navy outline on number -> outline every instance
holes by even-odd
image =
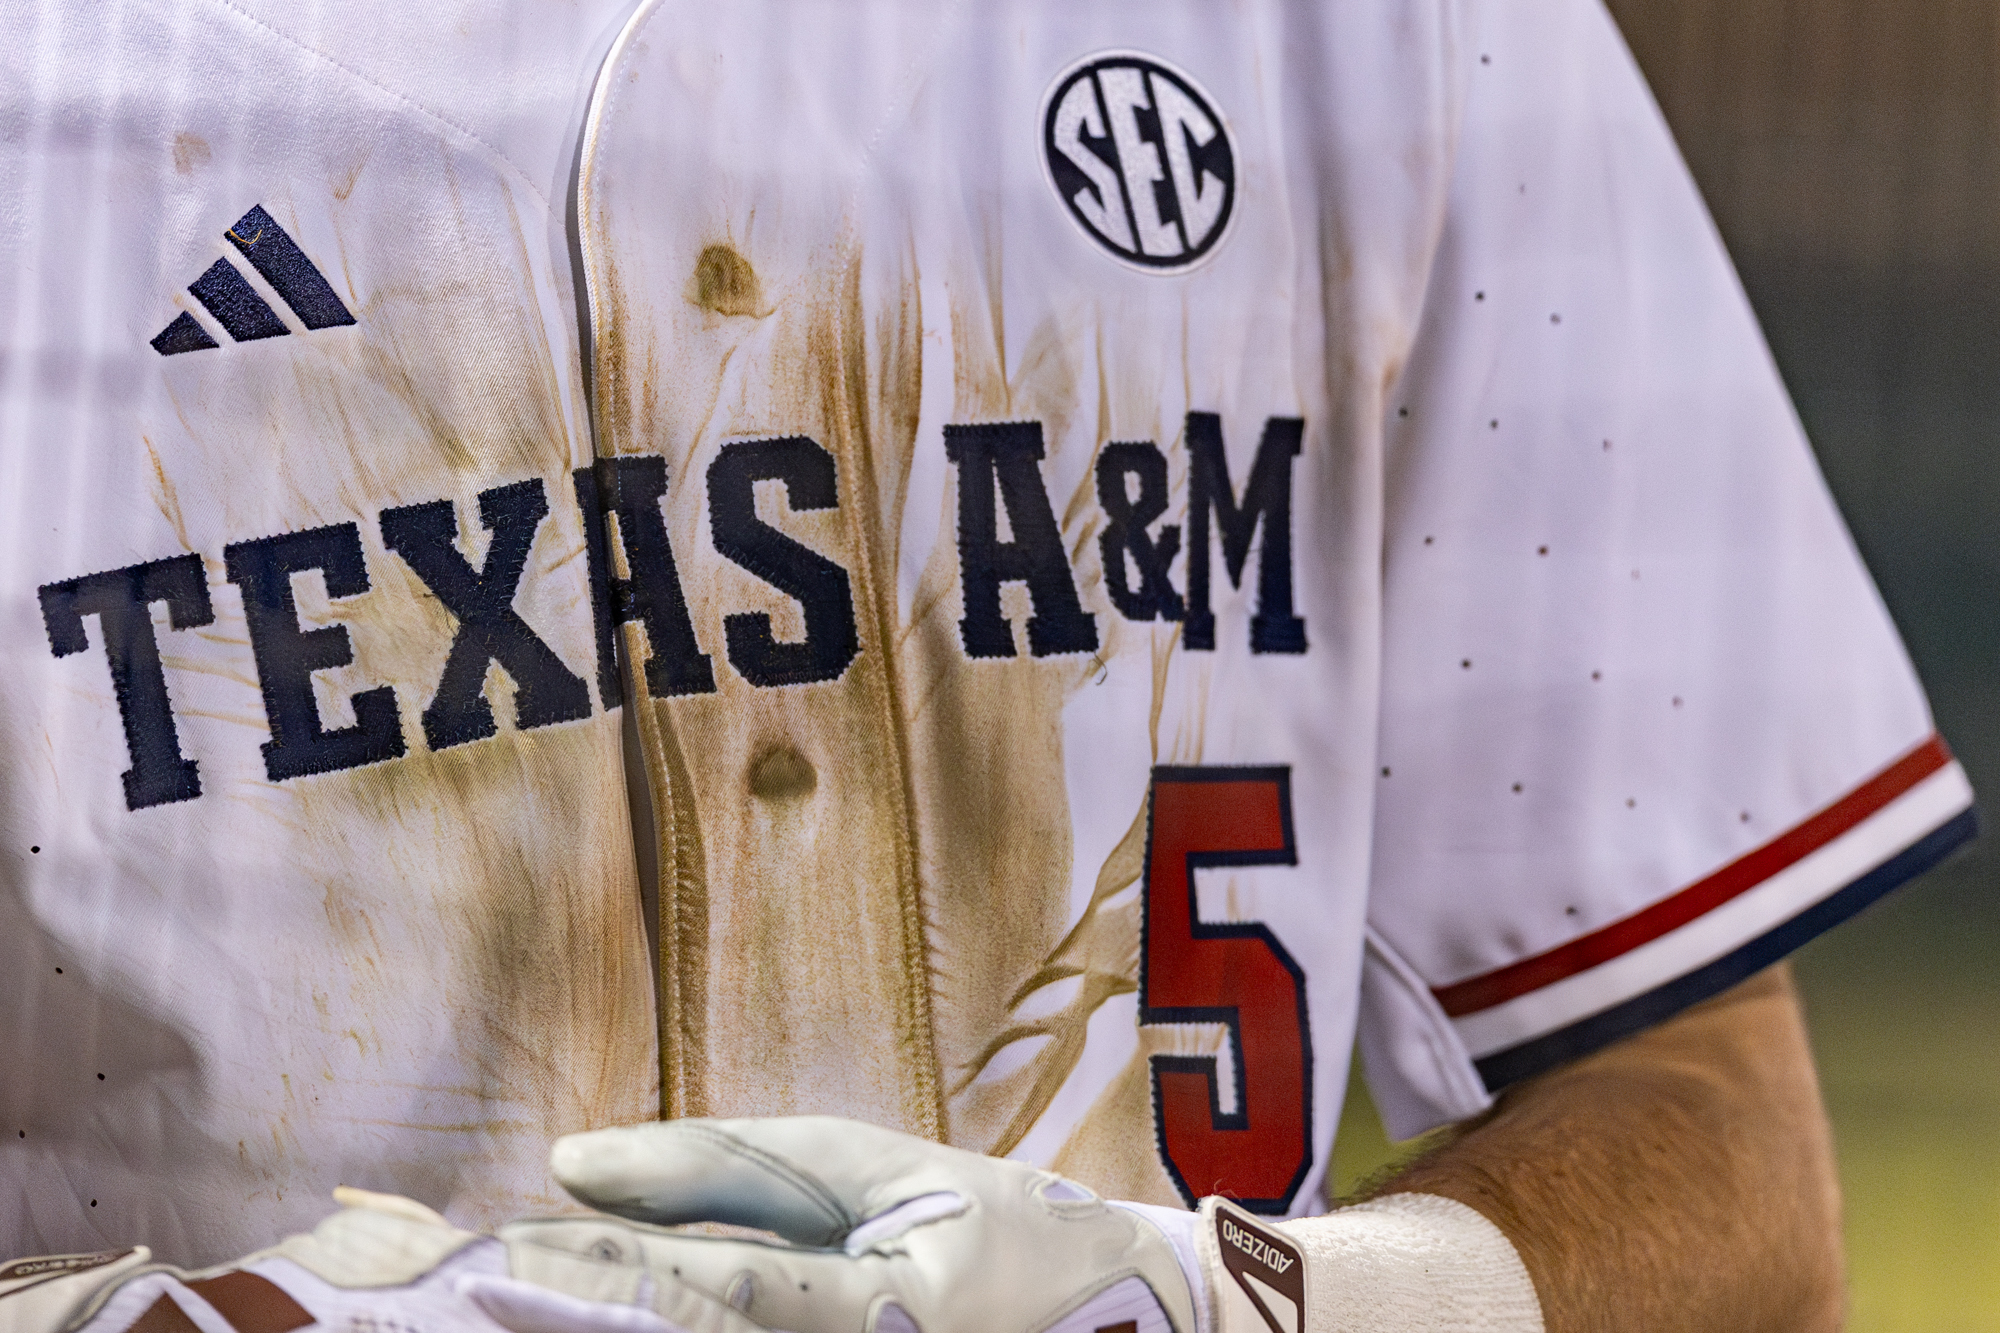
[[[1274,782],[1279,790],[1282,848],[1273,851],[1188,853],[1185,868],[1191,939],[1259,938],[1294,979],[1301,1049],[1303,1151],[1299,1167],[1279,1197],[1231,1200],[1248,1211],[1267,1214],[1285,1213],[1314,1164],[1313,1061],[1305,972],[1264,922],[1204,922],[1199,913],[1195,871],[1216,866],[1298,865],[1289,765],[1154,766],[1149,778],[1145,854],[1140,881],[1142,910],[1139,968],[1139,1022],[1140,1026],[1212,1023],[1226,1025],[1232,1045],[1237,1113],[1227,1115],[1220,1109],[1218,1057],[1155,1054],[1147,1057],[1154,1134],[1161,1163],[1190,1207],[1198,1199],[1168,1150],[1159,1075],[1163,1071],[1205,1075],[1209,1091],[1211,1128],[1226,1131],[1249,1131],[1244,1049],[1240,1029],[1240,1007],[1154,1007],[1147,1004],[1151,922],[1150,893],[1154,840],[1155,791],[1162,781],[1175,783]]]

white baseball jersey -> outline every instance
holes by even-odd
[[[837,1112],[1051,1165],[1110,1195],[1166,1204],[1220,1191],[1271,1214],[1318,1206],[1353,1040],[1396,1134],[1476,1113],[1499,1087],[1657,1021],[1782,956],[1968,837],[1972,801],[1821,480],[1731,270],[1637,72],[1594,0],[1418,0],[948,4],[909,0],[383,5],[351,0],[14,5],[0,76],[0,616],[0,958],[5,964],[5,1249],[57,1251],[141,1238],[173,1258],[217,1259],[312,1217],[335,1181],[415,1195],[473,1226],[554,1202],[542,1159],[553,1134],[654,1115]]]

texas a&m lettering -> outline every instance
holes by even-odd
[[[700,478],[672,478],[661,456],[619,456],[573,472],[566,496],[537,479],[501,479],[466,506],[449,498],[396,506],[354,520],[227,542],[220,568],[240,594],[269,737],[261,748],[266,776],[275,783],[402,758],[417,733],[432,752],[484,740],[500,730],[484,690],[490,669],[512,682],[516,728],[526,730],[574,722],[622,705],[616,630],[628,621],[643,626],[647,657],[634,665],[657,698],[714,693],[725,669],[756,688],[798,688],[840,679],[862,649],[849,571],[758,517],[754,487],[775,481],[790,511],[836,510],[844,503],[835,458],[816,440],[796,436],[724,443]],[[958,644],[968,662],[1093,654],[1101,647],[1099,616],[1182,624],[1182,649],[1215,652],[1215,554],[1231,588],[1242,589],[1257,564],[1248,648],[1254,654],[1306,652],[1306,625],[1294,606],[1292,493],[1305,422],[1270,417],[1240,484],[1231,477],[1219,415],[1190,412],[1183,433],[1188,461],[1184,516],[1173,524],[1167,453],[1155,442],[1109,442],[1097,454],[1093,484],[1104,520],[1096,544],[1108,606],[1087,608],[1048,493],[1040,422],[947,425],[944,446],[957,478],[956,534],[962,605]],[[45,584],[38,593],[51,651],[59,658],[86,652],[94,619],[118,704],[130,766],[123,775],[125,805],[134,811],[201,797],[199,762],[183,753],[153,609],[165,606],[167,634],[214,623],[207,567],[200,553],[185,553]],[[448,613],[453,629],[438,679],[426,683],[414,732],[408,732],[393,684],[379,681],[346,696],[350,724],[328,725],[315,694],[314,673],[357,662],[352,627],[338,623],[339,604],[375,586],[361,532],[363,522]],[[595,660],[569,663],[517,607],[532,548],[555,504],[575,504],[585,536]],[[798,604],[805,633],[795,642],[777,638],[769,614],[746,608],[697,625],[682,580],[715,567],[719,556]],[[674,551],[663,516],[670,485],[703,486],[712,551]],[[317,571],[337,620],[309,628],[301,620],[293,579]],[[1031,612],[1018,628],[1001,609],[1006,585],[1023,586]],[[458,544],[465,528],[486,535],[478,567]]]

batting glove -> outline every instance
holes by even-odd
[[[1511,1243],[1476,1211],[1432,1195],[1399,1195],[1323,1218],[1273,1225],[1217,1198],[1204,1199],[1195,1212],[1105,1200],[1059,1176],[851,1121],[805,1117],[757,1120],[684,1120],[594,1132],[559,1140],[551,1157],[554,1174],[579,1200],[620,1217],[651,1224],[722,1223],[774,1233],[780,1240],[665,1232],[585,1219],[515,1224],[541,1246],[581,1253],[623,1253],[633,1263],[704,1289],[767,1328],[803,1333],[1330,1333],[1451,1329],[1541,1333],[1540,1305]]]
[[[1204,1203],[1205,1228],[1192,1213],[1107,1203],[1076,1183],[1016,1162],[990,1158],[852,1121],[803,1117],[765,1120],[683,1120],[575,1136],[559,1141],[551,1157],[556,1176],[579,1200],[623,1217],[654,1223],[721,1222],[775,1233],[786,1242],[633,1232],[649,1268],[675,1272],[769,1328],[805,1333],[1087,1333],[1123,1326],[1125,1333],[1210,1333],[1212,1309],[1206,1274],[1217,1270],[1218,1254],[1199,1252],[1219,1228],[1233,1239],[1231,1254],[1256,1267],[1263,1303],[1287,1308],[1272,1328],[1222,1326],[1221,1333],[1301,1333],[1304,1270],[1291,1243],[1225,1202]],[[605,1239],[586,1223],[557,1220],[532,1233],[541,1245],[580,1249]]]
[[[547,1249],[519,1236],[484,1237],[456,1228],[421,1204],[399,1197],[341,1188],[334,1197],[346,1206],[306,1233],[222,1267],[190,1272],[152,1263],[145,1247],[99,1254],[51,1256],[0,1264],[0,1333],[288,1333],[312,1325],[335,1330],[419,1330],[423,1333],[763,1333],[732,1309],[671,1279],[606,1256]]]

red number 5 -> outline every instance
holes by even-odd
[[[1236,1111],[1221,1111],[1217,1057],[1161,1055],[1151,1057],[1156,1122],[1163,1162],[1189,1204],[1205,1194],[1223,1194],[1253,1212],[1284,1213],[1311,1165],[1311,1055],[1304,972],[1262,923],[1204,923],[1196,910],[1195,870],[1208,867],[1297,864],[1287,767],[1158,767],[1152,776],[1140,995],[1140,1024],[1226,1024],[1232,1041]]]

